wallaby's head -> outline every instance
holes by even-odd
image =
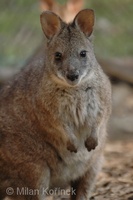
[[[68,86],[77,86],[83,82],[91,75],[92,67],[94,60],[93,48],[90,39],[93,30],[94,22],[94,11],[90,9],[86,9],[79,12],[76,16],[72,23],[67,24],[61,20],[59,16],[58,16],[52,12],[48,11],[42,13],[40,18],[43,31],[46,37],[46,43],[47,43],[45,52],[46,66],[50,76],[56,83],[61,84]]]

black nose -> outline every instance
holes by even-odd
[[[76,81],[74,80],[78,79],[79,75],[77,74],[68,74],[67,76],[67,80],[68,79],[72,81]]]

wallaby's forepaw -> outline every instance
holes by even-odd
[[[88,137],[85,142],[85,147],[86,147],[88,151],[94,150],[98,144],[98,143],[97,139],[92,137]]]
[[[67,144],[67,149],[71,152],[77,153],[77,149],[74,144],[73,145],[71,141],[68,141]]]

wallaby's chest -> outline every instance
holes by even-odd
[[[86,125],[92,123],[94,123],[97,116],[101,109],[101,105],[100,102],[99,97],[95,90],[94,90],[91,89],[86,92],[86,91],[75,92],[74,94],[67,94],[67,93],[62,96],[60,100],[59,111],[60,116],[64,123],[66,123],[69,127],[73,127],[84,130],[83,127],[85,128]]]

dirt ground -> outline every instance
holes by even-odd
[[[111,142],[107,144],[105,151],[105,159],[103,168],[100,174],[99,175],[95,189],[92,197],[91,200],[133,200],[133,141],[117,141],[115,142]]]

